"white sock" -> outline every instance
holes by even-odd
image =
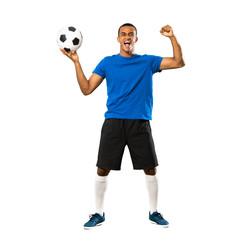
[[[95,197],[96,213],[98,213],[103,216],[103,210],[104,198],[104,194],[106,190],[107,184],[107,176],[101,177],[103,176],[96,175],[95,182]]]
[[[158,183],[157,176],[155,175],[145,175],[146,177],[146,182],[147,188],[149,195],[150,212],[150,214],[151,214],[156,211],[157,211],[158,192]]]

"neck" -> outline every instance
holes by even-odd
[[[119,55],[123,57],[131,57],[135,55],[134,49],[133,51],[131,51],[127,52],[122,50],[121,48]]]

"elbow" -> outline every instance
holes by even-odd
[[[183,59],[182,60],[182,67],[186,66],[185,65],[185,63]]]
[[[92,92],[92,90],[91,92],[89,88],[87,89],[81,89],[82,92],[84,96],[90,95]]]
[[[86,92],[86,90],[84,93],[84,91],[82,92],[84,96],[90,95],[91,93],[90,92]]]
[[[177,63],[178,68],[184,67],[185,65],[185,63],[183,59],[182,59],[178,62]]]

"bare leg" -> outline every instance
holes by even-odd
[[[98,168],[97,170],[97,174],[100,176],[108,176],[108,175],[110,171],[111,170],[109,170]]]
[[[156,175],[157,171],[156,166],[155,168],[149,169],[144,169],[145,174],[148,175]]]

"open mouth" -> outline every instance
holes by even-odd
[[[129,47],[130,45],[130,41],[126,41],[125,40],[124,45]]]

